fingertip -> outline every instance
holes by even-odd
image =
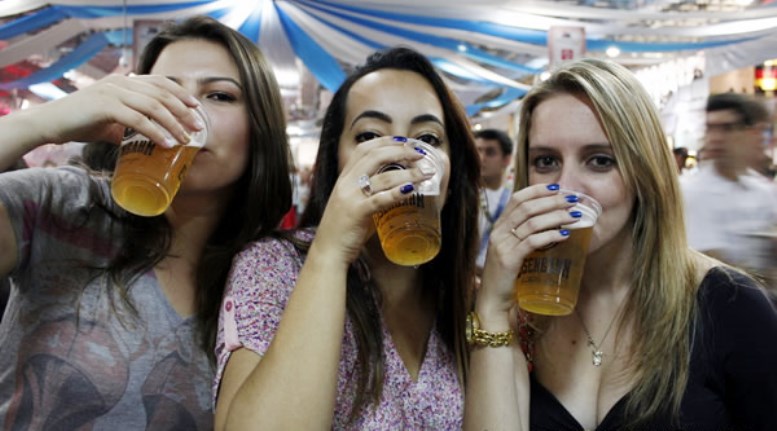
[[[191,96],[187,96],[184,100],[184,103],[188,106],[192,108],[197,108],[201,106],[201,103],[198,98],[195,97],[190,95]]]
[[[179,142],[173,138],[169,137],[164,139],[164,147],[169,149],[174,147],[181,144]]]

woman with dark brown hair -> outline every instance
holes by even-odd
[[[301,220],[301,230],[290,238],[260,241],[237,256],[228,284],[219,330],[216,429],[456,429],[461,427],[466,350],[463,332],[468,292],[474,280],[474,259],[477,245],[478,157],[465,115],[427,59],[413,50],[397,48],[373,55],[337,91],[325,116],[309,205]],[[441,195],[441,250],[434,259],[417,267],[395,265],[385,257],[374,228],[372,215],[407,199],[418,184],[434,174],[415,167],[378,173],[380,167],[392,162],[408,165],[427,157],[406,139],[422,140],[448,156]]]
[[[14,287],[0,334],[0,408],[5,428],[18,429],[58,427],[64,429],[212,429],[213,421],[210,394],[213,375],[212,354],[220,300],[233,255],[247,243],[273,231],[290,204],[291,192],[288,176],[288,150],[281,99],[271,68],[255,45],[235,31],[211,19],[198,16],[170,26],[148,43],[138,68],[139,76],[111,76],[63,98],[0,118],[0,169],[40,144],[105,140],[118,143],[125,128],[134,128],[158,145],[170,146],[188,142],[188,133],[201,129],[190,108],[201,107],[209,118],[209,137],[204,149],[199,151],[170,208],[160,216],[144,218],[120,209],[109,196],[110,174],[74,166],[50,169],[29,169],[0,175],[0,277],[10,276]],[[166,142],[164,131],[175,138]]]

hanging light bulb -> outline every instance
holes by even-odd
[[[618,47],[613,45],[613,46],[608,47],[605,52],[608,57],[613,58],[614,58],[620,55],[621,51]]]

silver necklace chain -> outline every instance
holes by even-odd
[[[619,307],[609,324],[601,340],[598,344],[594,342],[593,338],[588,330],[579,313],[577,308],[575,308],[575,314],[580,322],[582,328],[587,337],[587,344],[591,349],[593,365],[597,367],[601,366],[604,354],[601,348],[618,316],[621,307]]]

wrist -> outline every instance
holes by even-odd
[[[337,253],[330,252],[318,242],[314,239],[308,252],[305,262],[306,266],[314,266],[328,272],[333,271],[338,271],[347,272],[350,262],[346,259],[342,257]]]
[[[514,331],[509,326],[508,320],[497,325],[504,329],[497,331],[488,330],[482,323],[477,312],[473,311],[467,315],[466,330],[466,340],[469,346],[474,348],[479,347],[501,347],[510,345],[515,339]]]

